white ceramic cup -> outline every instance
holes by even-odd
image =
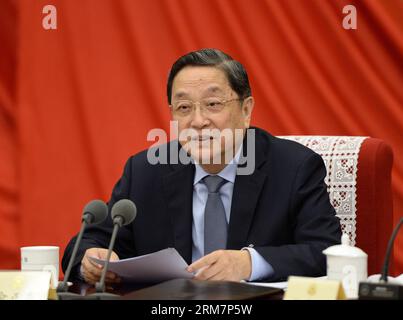
[[[56,288],[58,283],[59,275],[59,246],[31,246],[27,247],[21,247],[21,271],[51,271],[51,287]]]

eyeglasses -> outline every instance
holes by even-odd
[[[187,116],[193,113],[196,108],[196,104],[200,104],[200,109],[206,114],[215,114],[221,112],[224,108],[227,103],[234,101],[238,101],[242,100],[238,98],[227,100],[215,97],[206,98],[199,101],[185,100],[179,100],[172,103],[173,113],[178,116]]]

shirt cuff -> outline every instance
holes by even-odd
[[[79,280],[85,281],[85,279],[83,275],[83,267],[81,263],[79,266],[79,267],[78,271],[77,276]]]
[[[252,269],[250,278],[246,280],[249,281],[254,281],[266,278],[271,276],[275,273],[271,265],[254,249],[250,247],[244,247],[246,248],[242,248],[242,250],[248,250],[250,254],[251,258],[251,265],[252,263],[251,269]]]

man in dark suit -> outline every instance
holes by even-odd
[[[112,259],[126,258],[150,253],[169,247],[174,247],[190,265],[188,271],[195,272],[197,280],[284,280],[290,275],[320,276],[326,273],[326,262],[322,251],[329,246],[340,242],[341,234],[340,224],[330,203],[324,180],[326,170],[320,156],[300,144],[277,138],[258,128],[249,128],[254,103],[246,72],[242,65],[221,51],[213,49],[204,49],[186,54],[174,63],[169,76],[167,88],[168,101],[173,119],[178,124],[179,138],[165,145],[147,150],[131,157],[126,164],[123,174],[114,189],[108,205],[110,210],[116,201],[125,198],[133,200],[137,207],[137,216],[134,222],[124,227],[119,231]],[[94,283],[100,279],[101,268],[88,257],[105,258],[113,223],[109,217],[101,226],[93,226],[85,233],[72,276],[83,277],[87,282]],[[75,237],[66,248],[62,263],[65,271],[74,243]],[[168,163],[155,161],[165,150],[168,155]],[[106,279],[110,282],[120,281],[113,273],[108,272]],[[192,161],[184,163],[178,155],[189,155]],[[179,164],[171,160],[179,158]]]

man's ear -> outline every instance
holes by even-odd
[[[248,97],[243,101],[242,108],[242,113],[244,117],[245,125],[245,126],[247,129],[250,125],[251,117],[255,102],[253,97],[251,96],[249,97]]]

